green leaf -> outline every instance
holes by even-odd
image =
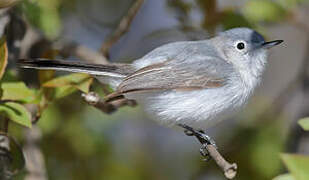
[[[281,154],[281,157],[284,163],[292,175],[295,179],[296,180],[308,180],[309,178],[309,156],[300,155],[288,154]]]
[[[261,22],[274,22],[278,21],[282,19],[286,16],[287,13],[285,9],[274,1],[266,0],[251,0],[253,1],[248,1],[244,7],[243,12],[245,17],[249,19],[250,21]]]
[[[12,102],[8,102],[0,104],[0,114],[2,114],[7,117],[12,121],[23,126],[25,126],[31,128],[32,124],[31,123],[31,116],[30,112],[28,112],[26,108],[20,104]]]
[[[273,180],[295,180],[295,178],[290,174],[283,174],[281,175],[280,175],[274,178]]]
[[[55,88],[55,92],[54,97],[55,99],[59,99],[67,96],[77,91],[77,89],[75,87],[71,86],[62,86],[64,87],[59,87]]]
[[[2,90],[3,88],[3,93],[2,100],[14,100],[21,101],[27,103],[32,103],[34,102],[36,98],[36,94],[34,90],[30,89],[22,82],[9,82],[7,83],[2,83],[1,86]]]
[[[94,78],[89,78],[85,80],[81,83],[77,85],[74,85],[74,87],[85,93],[88,93],[90,88],[91,83],[92,85],[93,79]]]
[[[5,71],[7,65],[8,55],[8,51],[6,41],[4,35],[0,40],[0,80],[1,80]]]
[[[92,77],[89,76],[91,75],[78,73],[74,73],[68,75],[59,77],[51,80],[43,84],[44,87],[56,87],[71,86],[76,88],[83,92],[87,93],[92,82]]]
[[[307,118],[300,119],[298,122],[298,123],[305,131],[309,131],[309,117],[305,117]]]

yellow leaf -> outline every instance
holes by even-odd
[[[309,156],[292,154],[281,154],[281,157],[284,163],[292,175],[295,179],[296,180],[308,180],[309,178]]]
[[[298,123],[305,131],[309,131],[309,117],[305,117],[307,118],[300,119],[298,122]]]
[[[8,51],[7,46],[5,38],[6,37],[2,37],[0,40],[0,80],[1,80],[5,71],[6,65],[7,67]]]

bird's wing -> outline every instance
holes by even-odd
[[[225,61],[219,58],[214,57],[202,56],[197,56],[190,59],[185,59],[181,60],[173,59],[160,63],[150,65],[143,68],[130,75],[124,79],[117,89],[116,94],[123,94],[132,92],[145,91],[175,90],[179,91],[190,90],[195,90],[209,88],[216,88],[224,86],[227,80],[227,76],[232,70],[232,65]]]

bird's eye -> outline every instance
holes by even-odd
[[[239,42],[238,44],[237,42],[237,49],[240,50],[244,49],[245,48],[245,44],[243,42]]]

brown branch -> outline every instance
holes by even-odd
[[[114,112],[121,107],[126,106],[135,106],[136,104],[136,102],[132,100],[129,100],[124,98],[120,99],[110,102],[107,103],[106,101],[100,98],[98,94],[94,92],[91,92],[87,94],[82,94],[82,96],[86,102],[90,105],[95,107],[105,113],[110,114]]]
[[[138,11],[142,5],[144,1],[145,0],[136,0],[133,4],[128,11],[127,15],[124,16],[121,20],[116,29],[113,33],[111,37],[109,38],[102,44],[101,49],[102,54],[106,57],[110,56],[109,55],[109,50],[114,43],[115,43],[128,31],[132,21],[136,15]]]
[[[226,178],[228,179],[232,179],[236,176],[237,172],[237,164],[235,163],[230,164],[230,163],[226,161],[222,155],[218,152],[216,147],[210,144],[208,144],[205,146],[209,154],[209,155],[216,163],[222,170],[223,171]]]
[[[198,140],[202,145],[203,146],[199,149],[203,157],[206,157],[206,161],[211,157],[221,169],[224,173],[225,177],[228,179],[232,179],[236,176],[237,172],[237,164],[235,163],[230,164],[229,162],[225,160],[223,156],[218,151],[214,141],[209,137],[202,131],[201,130],[197,131],[191,127],[184,124],[179,124],[177,125],[185,129],[184,133],[188,136],[193,136],[197,138]]]
[[[204,147],[207,151],[207,153],[206,155],[212,158],[220,168],[223,172],[226,178],[228,179],[232,179],[236,176],[237,172],[237,165],[236,163],[232,163],[232,164],[225,160],[223,156],[220,154],[215,145],[211,144],[203,138],[202,138],[198,135],[195,134],[195,132],[192,132],[193,134],[199,141],[202,145],[202,147],[201,151]]]

